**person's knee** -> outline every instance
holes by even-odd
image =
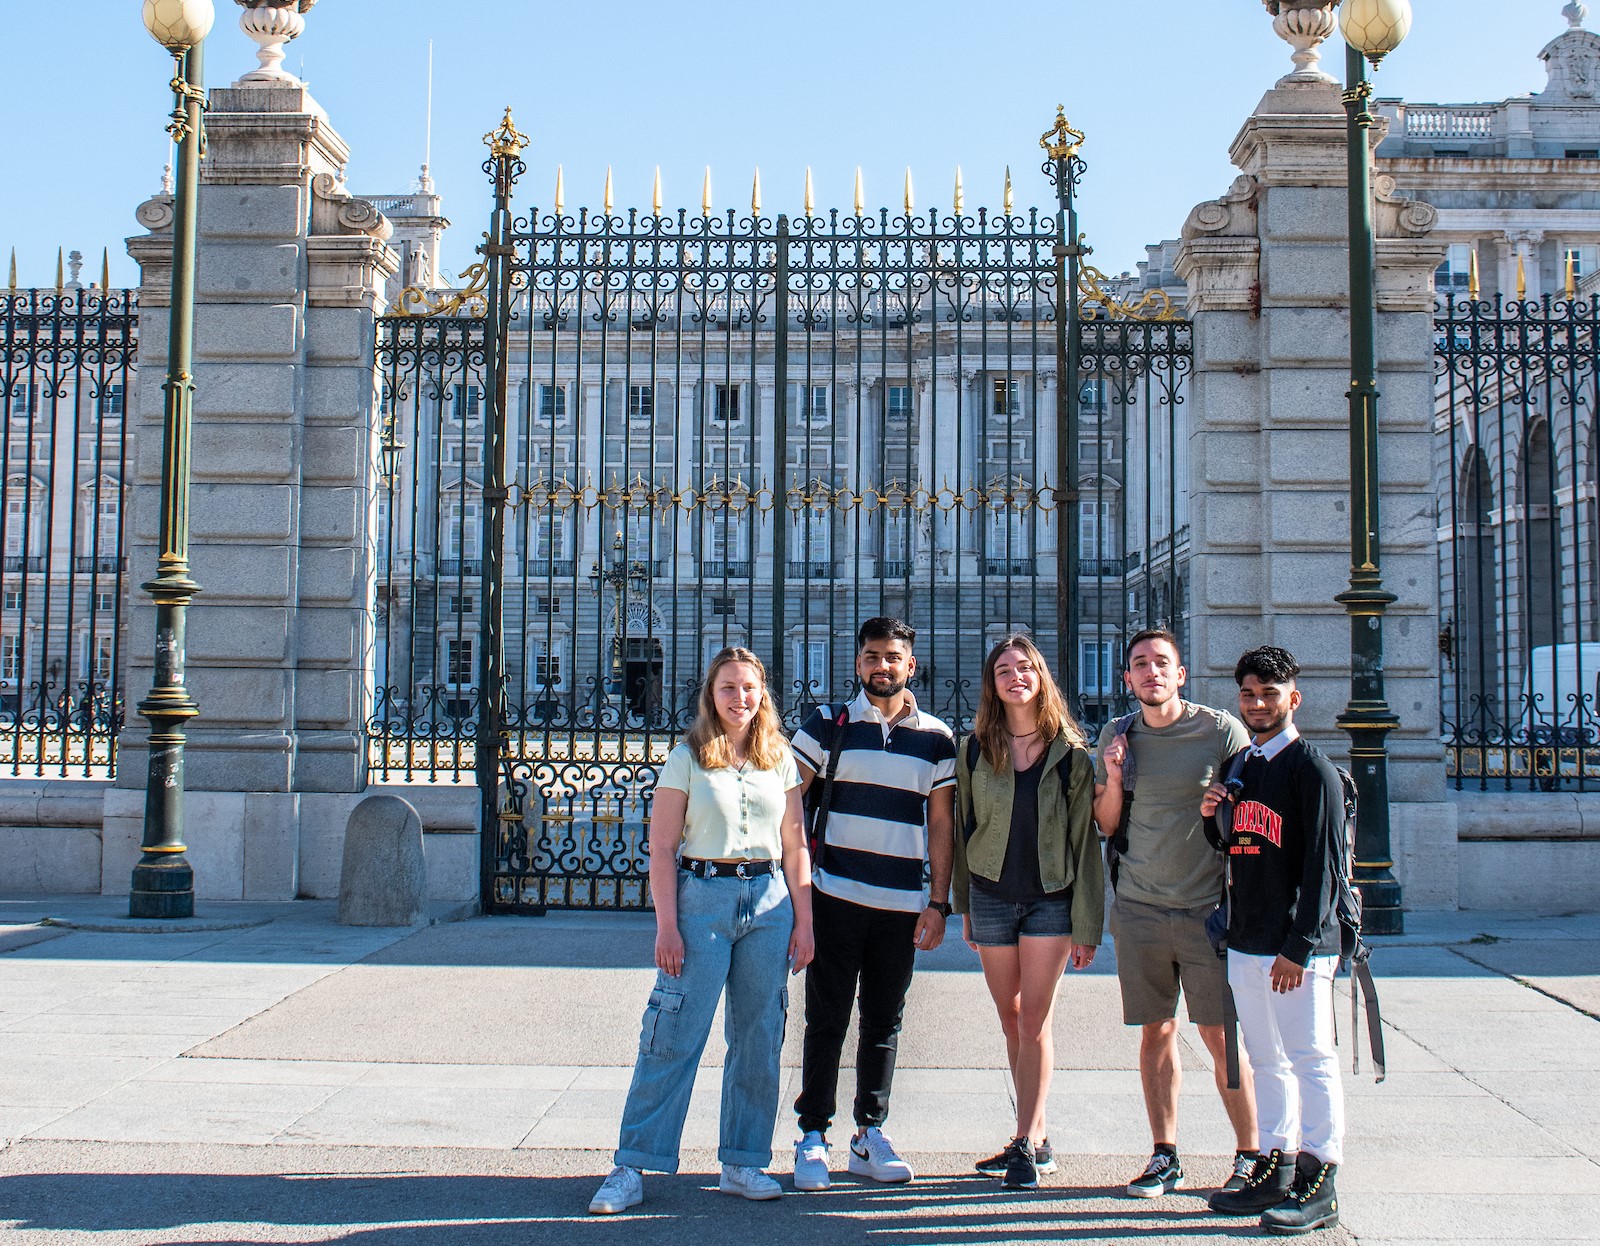
[[[1153,1055],[1176,1054],[1177,1022],[1174,1018],[1159,1022],[1146,1024],[1141,1027],[1141,1052]]]

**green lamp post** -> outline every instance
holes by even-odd
[[[175,180],[170,325],[164,399],[161,504],[156,578],[143,585],[157,604],[153,686],[137,710],[150,723],[147,791],[141,856],[132,873],[129,914],[136,918],[188,918],[194,912],[194,876],[183,841],[184,753],[186,722],[198,713],[184,680],[186,609],[199,587],[190,577],[187,559],[190,443],[192,422],[194,293],[198,175],[204,95],[202,88],[202,44],[214,21],[213,0],[143,0],[143,20],[150,33],[174,57],[174,107],[168,128],[177,146]]]
[[[1383,662],[1383,618],[1388,605],[1398,599],[1382,585],[1379,536],[1378,401],[1375,349],[1376,321],[1375,238],[1372,208],[1371,89],[1366,62],[1375,65],[1404,39],[1411,25],[1410,0],[1343,0],[1339,21],[1347,44],[1347,88],[1342,95],[1347,114],[1350,288],[1351,306],[1351,381],[1348,395],[1351,457],[1351,574],[1349,588],[1334,599],[1344,605],[1351,621],[1351,695],[1336,724],[1351,736],[1350,761],[1359,796],[1354,879],[1362,894],[1364,927],[1373,934],[1400,934],[1403,929],[1401,888],[1392,871],[1386,737],[1400,722],[1385,700]]]

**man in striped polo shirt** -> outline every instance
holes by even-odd
[[[849,1147],[848,1171],[883,1182],[907,1182],[915,1175],[882,1130],[888,1112],[898,1035],[917,950],[934,950],[943,940],[952,867],[955,741],[944,722],[919,710],[906,685],[915,673],[914,629],[896,618],[870,618],[859,628],[855,668],[863,690],[847,707],[820,706],[791,740],[804,786],[825,771],[842,731],[823,838],[813,865],[813,907],[816,953],[807,971],[802,1086],[795,1105],[802,1137],[796,1146],[795,1187],[816,1191],[829,1187],[827,1132],[835,1112],[840,1058],[859,984],[860,1019],[854,1118],[857,1128]]]

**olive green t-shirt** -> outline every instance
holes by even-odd
[[[1183,716],[1173,725],[1153,730],[1138,716],[1128,731],[1128,743],[1136,764],[1134,800],[1128,829],[1128,846],[1119,863],[1117,896],[1164,908],[1198,908],[1219,901],[1223,884],[1223,859],[1206,841],[1198,808],[1207,787],[1221,776],[1224,761],[1251,742],[1244,725],[1231,714],[1183,701]],[[1114,722],[1101,730],[1096,753],[1096,784],[1104,785],[1108,777],[1101,756],[1114,735]]]

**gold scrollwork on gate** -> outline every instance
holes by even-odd
[[[1158,288],[1147,289],[1137,300],[1119,300],[1114,293],[1106,288],[1107,276],[1092,265],[1083,265],[1079,278],[1080,308],[1085,319],[1098,320],[1138,320],[1160,322],[1178,321],[1182,318],[1165,291]]]

